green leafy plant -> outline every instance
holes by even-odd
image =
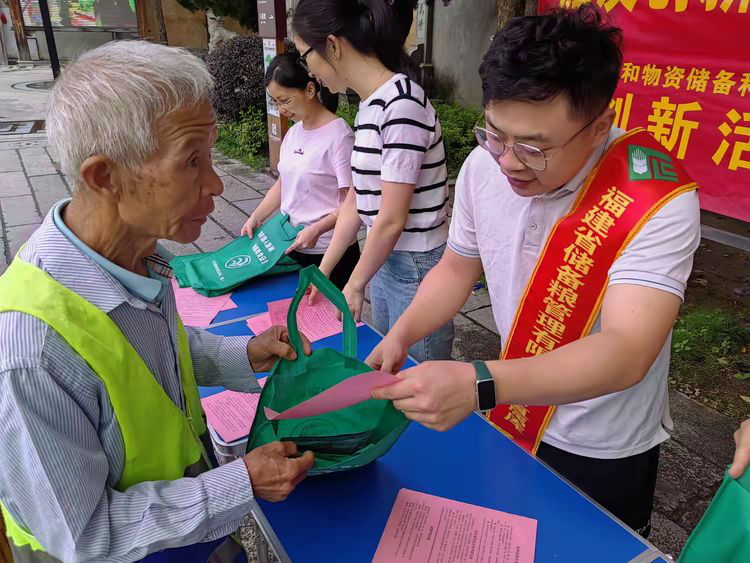
[[[750,333],[741,320],[724,310],[699,308],[685,313],[678,319],[674,329],[672,342],[673,366],[678,370],[687,373],[698,368],[705,371],[730,372],[734,375],[742,374],[746,355],[743,351],[747,345]]]
[[[242,113],[238,121],[223,122],[219,124],[216,148],[229,158],[233,158],[241,161],[256,169],[266,168],[268,164],[268,130],[265,110],[257,107],[251,107]]]
[[[358,111],[358,105],[348,104],[346,105],[339,105],[337,112],[337,115],[342,118],[348,123],[350,127],[354,127],[355,118]]]
[[[265,97],[263,51],[262,39],[258,36],[254,35],[240,35],[222,43],[207,55],[206,63],[215,83],[213,99],[213,105],[220,118],[231,121],[239,121],[243,113],[251,106],[265,110]]]
[[[449,174],[455,176],[468,156],[477,145],[474,134],[473,128],[482,115],[480,110],[472,108],[466,108],[457,104],[437,103],[435,108],[441,124]]]

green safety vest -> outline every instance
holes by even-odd
[[[16,258],[0,280],[0,312],[17,311],[36,317],[58,332],[73,349],[83,358],[104,384],[121,430],[125,451],[125,461],[121,477],[114,489],[121,491],[141,482],[161,480],[175,480],[184,476],[186,469],[203,459],[211,466],[200,438],[207,431],[194,374],[186,332],[178,316],[179,361],[187,415],[174,404],[119,328],[104,312],[58,282],[41,269]],[[17,546],[45,550],[36,538],[20,525],[0,503],[9,538]]]

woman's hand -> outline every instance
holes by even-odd
[[[299,232],[295,240],[285,253],[288,254],[297,249],[307,249],[314,248],[321,234],[321,233],[316,223],[305,228]]]
[[[263,221],[260,217],[253,213],[245,223],[242,228],[241,235],[247,235],[251,240],[253,237],[254,231],[258,229],[262,225]]]

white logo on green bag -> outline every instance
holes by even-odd
[[[234,257],[230,259],[225,263],[225,267],[231,269],[236,269],[244,267],[248,265],[252,262],[252,256],[242,254]]]

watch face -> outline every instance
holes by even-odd
[[[494,380],[488,379],[489,380],[477,381],[477,391],[478,407],[480,411],[484,411],[494,409],[496,405],[495,388]]]

